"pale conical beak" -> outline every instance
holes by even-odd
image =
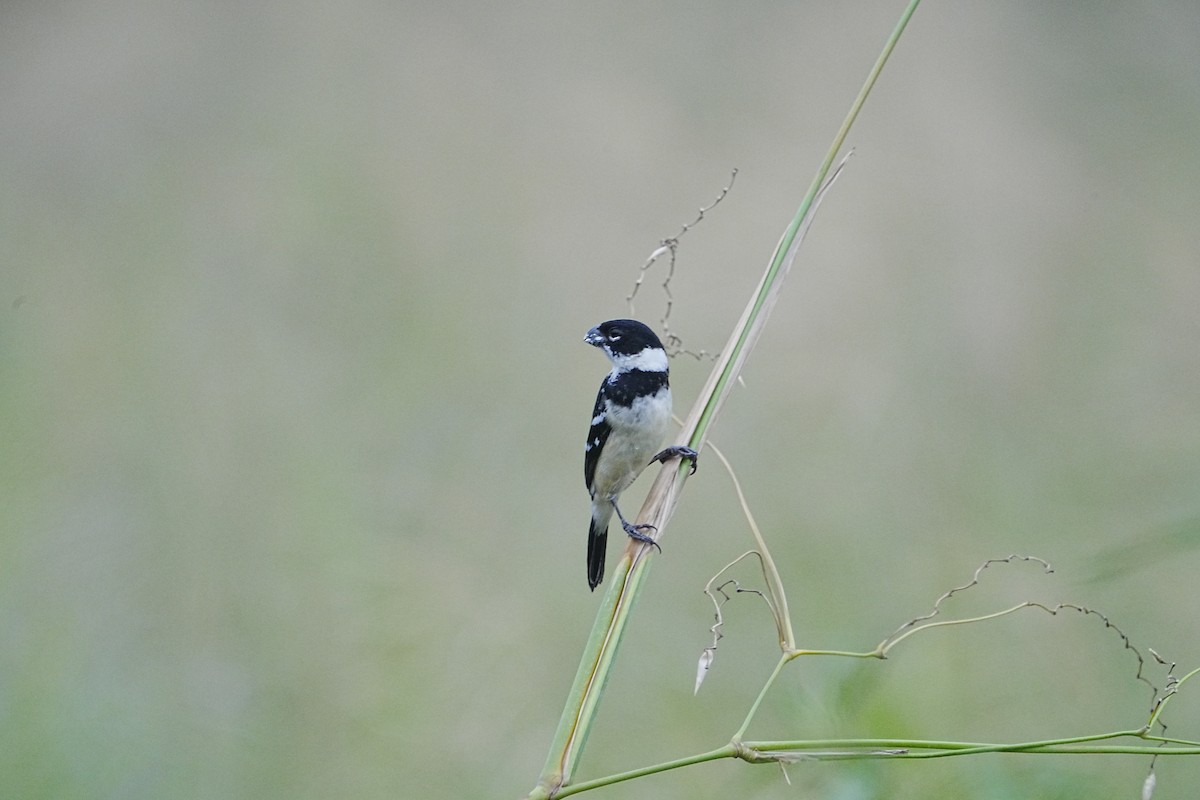
[[[604,343],[604,337],[600,332],[598,327],[592,327],[584,337],[585,342],[591,345],[599,347]]]

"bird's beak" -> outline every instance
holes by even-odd
[[[584,339],[585,342],[591,345],[599,347],[604,343],[604,337],[600,332],[598,327],[594,327],[588,331]]]

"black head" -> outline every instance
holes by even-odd
[[[646,325],[638,321],[630,319],[617,319],[604,322],[591,329],[585,337],[585,342],[604,349],[611,356],[630,356],[638,354],[647,348],[662,348],[661,342],[656,334]]]
[[[613,363],[617,373],[633,370],[666,373],[668,369],[668,360],[658,336],[648,327],[642,323],[632,319],[618,319],[605,322],[591,329],[585,337],[584,341],[602,349]]]

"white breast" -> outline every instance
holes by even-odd
[[[651,457],[656,454],[668,429],[672,407],[670,389],[664,386],[653,396],[638,398],[629,408],[606,404],[605,417],[612,429],[604,448],[593,483],[595,497],[614,498],[626,489],[648,464]]]

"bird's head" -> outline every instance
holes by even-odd
[[[637,370],[666,372],[668,367],[666,353],[658,336],[647,326],[639,321],[628,319],[617,319],[604,322],[592,328],[584,338],[585,342],[602,349],[613,363],[617,371]]]

